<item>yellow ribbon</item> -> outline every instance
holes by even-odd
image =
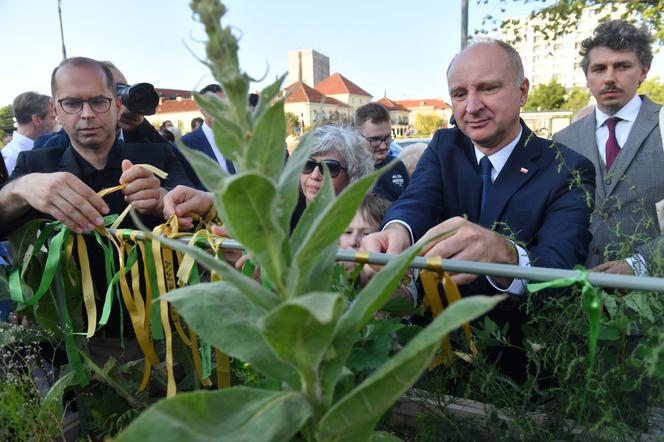
[[[462,298],[459,289],[446,272],[441,273],[429,270],[421,270],[420,277],[425,295],[425,305],[429,306],[434,318],[440,314],[444,309],[438,288],[441,281],[448,305],[458,301]],[[460,352],[453,352],[449,334],[444,337],[441,344],[442,349],[442,353],[436,357],[430,366],[430,370],[443,363],[447,367],[451,366],[455,356],[467,362],[472,362],[473,355],[477,354],[477,349],[472,337],[472,330],[469,323],[465,323],[463,326],[465,336],[472,354]],[[435,268],[437,263],[433,262],[430,268]]]
[[[87,328],[86,337],[89,338],[94,335],[96,328],[97,316],[96,303],[94,297],[94,290],[89,260],[84,237],[80,234],[76,234],[77,249],[81,271],[82,293],[87,316]]]

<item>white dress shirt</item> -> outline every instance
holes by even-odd
[[[596,120],[596,142],[601,159],[606,165],[606,154],[605,149],[609,134],[606,124],[607,119],[614,117],[620,118],[616,125],[616,138],[621,149],[624,146],[639,112],[642,102],[641,98],[636,95],[613,115],[604,114],[598,107],[595,112]]]
[[[15,167],[18,156],[20,152],[32,150],[34,141],[31,139],[15,131],[13,131],[13,140],[0,150],[4,159],[8,174],[10,175]]]
[[[204,122],[202,125],[202,129],[207,139],[211,146],[216,159],[220,166],[225,172],[229,172],[225,158],[217,147],[214,139],[214,135],[212,129]]]

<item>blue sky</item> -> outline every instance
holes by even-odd
[[[459,49],[460,19],[460,0],[337,0],[333,2],[310,0],[226,0],[228,11],[224,21],[236,27],[240,42],[240,66],[255,78],[264,77],[270,81],[287,70],[287,51],[301,48],[313,48],[329,57],[331,73],[340,72],[379,99],[386,93],[392,99],[448,97],[443,74],[451,58]],[[193,20],[188,0],[61,0],[67,56],[81,55],[113,61],[132,83],[146,81],[163,88],[198,89],[213,80],[208,71],[194,56],[204,56],[205,35],[201,25]],[[0,24],[5,40],[3,47],[4,60],[0,69],[0,105],[9,104],[17,94],[29,90],[50,94],[50,71],[61,61],[62,55],[56,0],[0,0]],[[487,6],[478,6],[475,0],[470,0],[470,31],[478,27],[486,14],[500,15],[500,1],[490,0]],[[534,6],[509,4],[507,14],[525,14]]]

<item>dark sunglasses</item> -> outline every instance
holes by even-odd
[[[324,169],[323,165],[324,163],[327,167],[330,173],[330,177],[334,178],[338,176],[342,170],[348,170],[341,165],[339,161],[331,159],[326,159],[319,162],[310,158],[305,164],[303,171],[304,174],[311,174],[316,167],[318,167],[319,172],[324,175]]]

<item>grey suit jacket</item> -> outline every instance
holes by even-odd
[[[586,264],[588,268],[609,260],[622,259],[633,255],[637,252],[642,254],[649,264],[654,257],[653,253],[664,254],[664,238],[659,239],[660,232],[655,206],[657,202],[664,199],[664,155],[658,122],[658,113],[661,106],[642,96],[643,103],[626,142],[612,167],[611,171],[606,171],[606,167],[600,156],[595,137],[595,112],[555,134],[554,140],[574,149],[591,160],[596,168],[596,184],[595,207],[591,220],[590,230],[593,236]]]

